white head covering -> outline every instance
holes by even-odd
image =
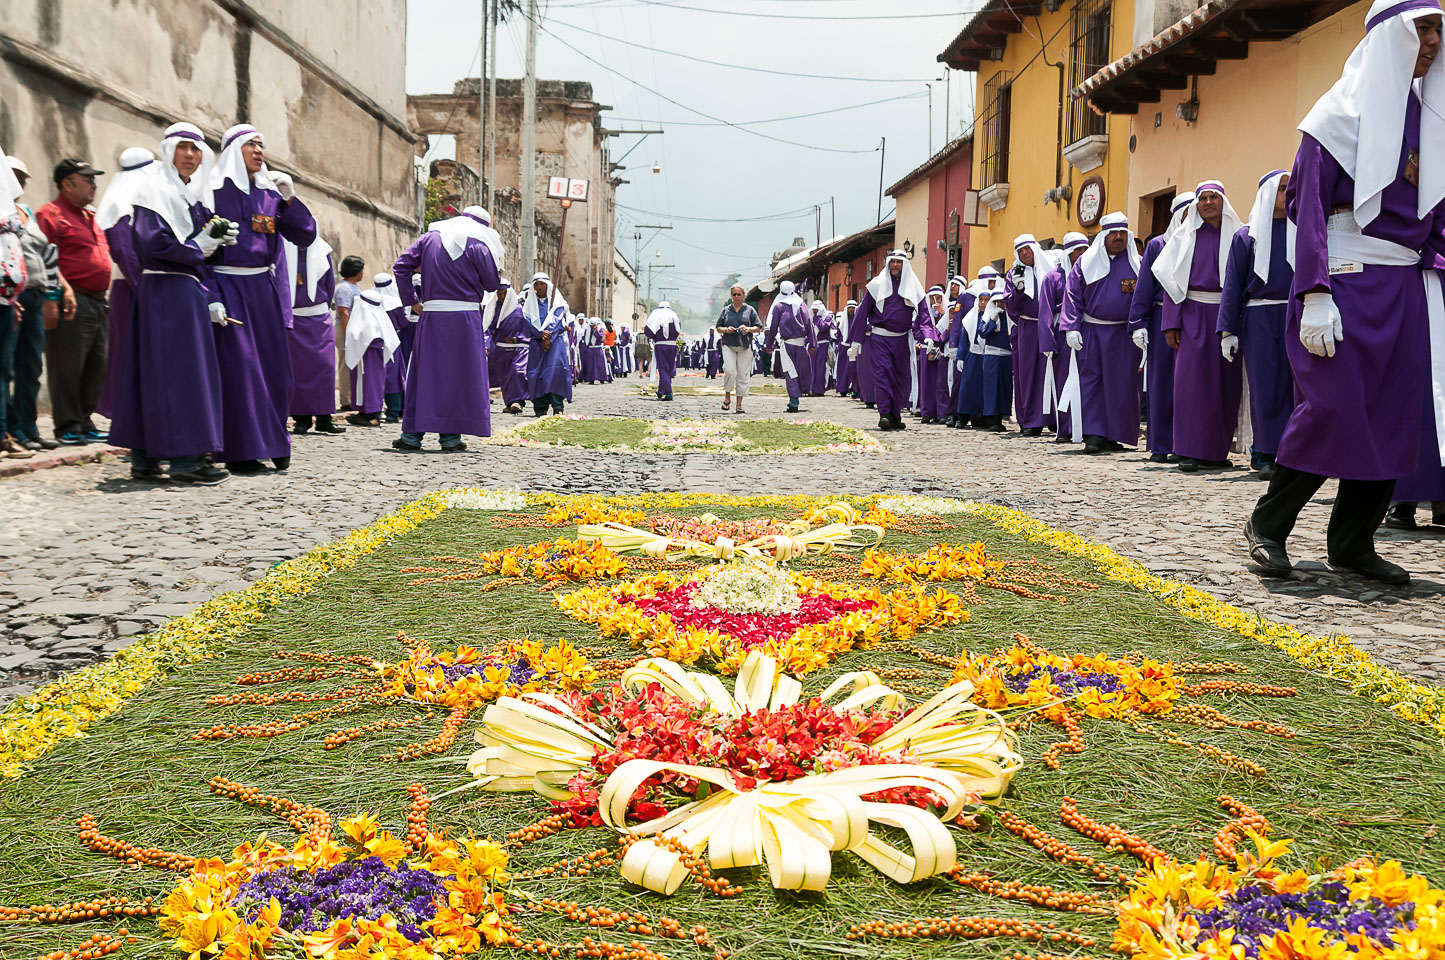
[[[669,323],[677,324],[679,335],[681,331],[680,319],[677,314],[671,309],[668,301],[661,301],[656,309],[650,312],[646,321],[645,326],[650,338],[655,334],[659,336]],[[785,286],[790,283],[785,281]]]
[[[498,291],[488,292],[482,300],[485,325],[490,326],[510,316],[520,306],[520,301],[515,291],[507,280],[502,279]],[[500,312],[494,310],[499,295],[502,299],[502,306]]]
[[[191,207],[205,196],[212,169],[213,154],[198,127],[188,123],[178,122],[167,128],[160,145],[160,169],[156,175],[144,179],[132,199],[132,206],[150,209],[163,219],[180,242],[186,242],[196,230],[191,215]],[[178,144],[183,140],[193,143],[201,149],[203,162],[187,183],[182,179],[173,162]]]
[[[1022,234],[1014,241],[1015,265],[1023,265],[1017,254],[1022,248],[1027,247],[1033,251],[1034,265],[1024,265],[1024,293],[1032,299],[1037,299],[1039,279],[1049,273],[1055,264],[1053,256],[1042,247],[1032,234]]]
[[[332,268],[330,260],[333,248],[318,234],[306,250],[306,261],[304,265],[305,292],[308,299],[314,299],[319,281]],[[282,242],[288,268],[294,277],[303,267],[298,261],[300,255],[297,247],[283,237]],[[294,306],[301,289],[300,285],[291,283],[292,306]]]
[[[1079,264],[1085,284],[1097,282],[1108,276],[1113,262],[1105,248],[1105,240],[1110,233],[1122,230],[1129,235],[1124,252],[1137,276],[1140,265],[1140,257],[1134,242],[1134,238],[1127,216],[1121,212],[1113,212],[1102,217],[1099,222],[1100,230],[1093,239],[1088,249],[1080,259]]]
[[[820,299],[814,299],[811,304],[811,309],[815,316],[826,313],[826,304]]]
[[[1082,247],[1086,247],[1090,244],[1090,240],[1085,234],[1078,232],[1068,232],[1062,237],[1061,249],[1066,256],[1074,250]]]
[[[381,291],[373,289],[362,292],[354,301],[347,324],[344,348],[346,365],[355,370],[361,363],[371,344],[379,338],[383,341],[385,358],[388,362],[399,345],[399,338],[386,310],[384,298]]]
[[[0,158],[5,159],[0,165],[0,221],[6,220],[18,213],[15,201],[23,192],[22,188],[11,164],[9,156],[0,148]]]
[[[374,275],[373,282],[373,291],[381,297],[381,306],[388,311],[399,308],[403,306],[398,290],[398,286],[392,274],[385,272],[381,272]]]
[[[1196,187],[1194,199],[1190,205],[1187,219],[1169,233],[1167,242],[1152,266],[1153,272],[1160,285],[1175,303],[1182,303],[1187,294],[1197,232],[1204,222],[1198,211],[1199,195],[1208,192],[1218,193],[1223,199],[1223,204],[1218,261],[1219,277],[1223,279],[1231,238],[1242,226],[1219,181],[1203,181]]]
[[[1396,180],[1404,137],[1404,124],[1409,94],[1413,88],[1421,99],[1419,183],[1417,215],[1422,218],[1445,198],[1445,58],[1437,57],[1418,84],[1412,77],[1420,46],[1416,19],[1443,13],[1437,0],[1375,0],[1367,16],[1365,36],[1347,59],[1340,78],[1314,105],[1297,129],[1316,139],[1354,181],[1354,217],[1361,226],[1368,225],[1380,213],[1383,190]]]
[[[1262,177],[1248,223],[1249,233],[1255,244],[1253,263],[1253,272],[1264,282],[1268,282],[1272,251],[1273,223],[1275,207],[1282,179],[1289,172],[1280,168]],[[1289,262],[1293,263],[1296,231],[1293,224],[1286,219],[1287,254]]]
[[[910,308],[916,308],[926,297],[925,289],[913,272],[906,254],[900,250],[894,250],[886,258],[882,270],[868,282],[867,289],[872,295],[876,306],[881,309],[884,301],[896,292],[901,296]],[[888,264],[894,260],[903,264],[896,289]]]
[[[774,303],[784,303],[796,308],[804,305],[801,297],[795,291],[797,286],[791,281],[783,281],[779,288],[779,295],[775,298]],[[668,303],[664,302],[659,307],[666,307]]]
[[[213,171],[207,182],[208,188],[207,205],[214,207],[213,193],[229,180],[242,192],[249,195],[252,179],[246,168],[241,149],[244,144],[253,140],[264,142],[263,136],[250,124],[243,123],[232,126],[223,134],[221,151]],[[264,189],[277,189],[268,168],[264,163],[255,175],[255,186]]]
[[[969,292],[977,296],[980,290],[992,295],[1003,291],[1003,279],[996,268],[990,265],[986,265],[980,268],[974,282],[969,288]]]
[[[125,149],[120,157],[121,168],[110,181],[97,208],[96,220],[101,230],[107,230],[132,212],[134,198],[144,183],[145,178],[156,175],[155,154],[145,147],[133,147]]]
[[[558,307],[563,308],[563,318],[559,328],[564,327],[574,319],[571,315],[567,303],[550,278],[545,272],[537,272],[529,283],[522,302],[524,314],[529,322],[541,329],[548,329],[552,317],[556,316]],[[535,284],[538,280],[546,283],[549,314],[547,318],[540,317],[540,304],[535,291]]]
[[[480,206],[473,205],[465,208],[461,215],[432,223],[428,229],[441,235],[443,244],[450,258],[455,261],[462,255],[469,239],[475,239],[487,245],[499,273],[504,267],[504,250],[500,236],[492,227],[490,213]]]

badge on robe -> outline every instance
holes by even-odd
[[[262,214],[254,214],[251,219],[251,228],[254,233],[265,234],[276,234],[276,221],[274,217]]]
[[[1121,292],[1131,294],[1135,291],[1137,280],[1134,278],[1126,278],[1121,280]]]

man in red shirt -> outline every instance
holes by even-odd
[[[36,211],[36,219],[48,239],[57,247],[61,274],[75,292],[76,308],[72,318],[47,317],[45,360],[56,439],[63,444],[74,445],[105,441],[109,436],[95,427],[92,417],[100,397],[106,370],[107,334],[108,329],[107,296],[111,278],[111,262],[104,232],[99,228],[91,205],[96,193],[96,177],[103,173],[81,160],[69,158],[58,163],[52,175],[58,191],[56,198]]]

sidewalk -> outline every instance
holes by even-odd
[[[60,446],[52,450],[34,451],[34,456],[24,459],[14,459],[7,457],[0,459],[0,478],[10,477],[59,466],[99,461],[104,457],[125,454],[127,450],[104,443],[90,443],[79,446]],[[53,423],[48,416],[42,416],[36,421],[41,437],[54,439]],[[109,421],[96,415],[95,420],[98,427],[104,431],[109,429]]]

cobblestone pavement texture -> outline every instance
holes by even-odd
[[[1099,539],[1162,576],[1193,584],[1226,601],[1316,633],[1342,632],[1389,666],[1438,684],[1445,675],[1445,528],[1424,526],[1417,534],[1381,530],[1380,553],[1412,570],[1415,583],[1404,591],[1333,572],[1323,564],[1328,499],[1310,504],[1289,546],[1298,568],[1290,579],[1262,578],[1248,568],[1241,525],[1264,484],[1236,462],[1235,469],[1188,475],[1134,452],[1090,456],[1051,439],[951,430],[910,420],[907,431],[885,434],[885,453],[732,457],[719,455],[651,456],[486,445],[472,438],[465,454],[442,455],[430,436],[424,453],[402,454],[389,449],[399,427],[350,428],[344,436],[297,436],[290,471],[234,478],[213,488],[133,483],[125,460],[112,458],[0,479],[0,703],[47,680],[109,654],[209,597],[246,586],[278,562],[336,538],[431,490],[455,486],[507,486],[564,492],[609,494],[672,490],[747,493],[912,493],[959,496],[1009,505],[1074,532]],[[682,377],[679,387],[709,391],[663,403],[641,393],[646,386],[633,377],[608,385],[578,386],[571,413],[662,418],[739,416],[720,412],[720,382]],[[801,417],[873,429],[877,415],[853,400],[805,397]],[[783,397],[754,396],[746,417],[785,417]],[[493,402],[495,424],[515,422]]]

